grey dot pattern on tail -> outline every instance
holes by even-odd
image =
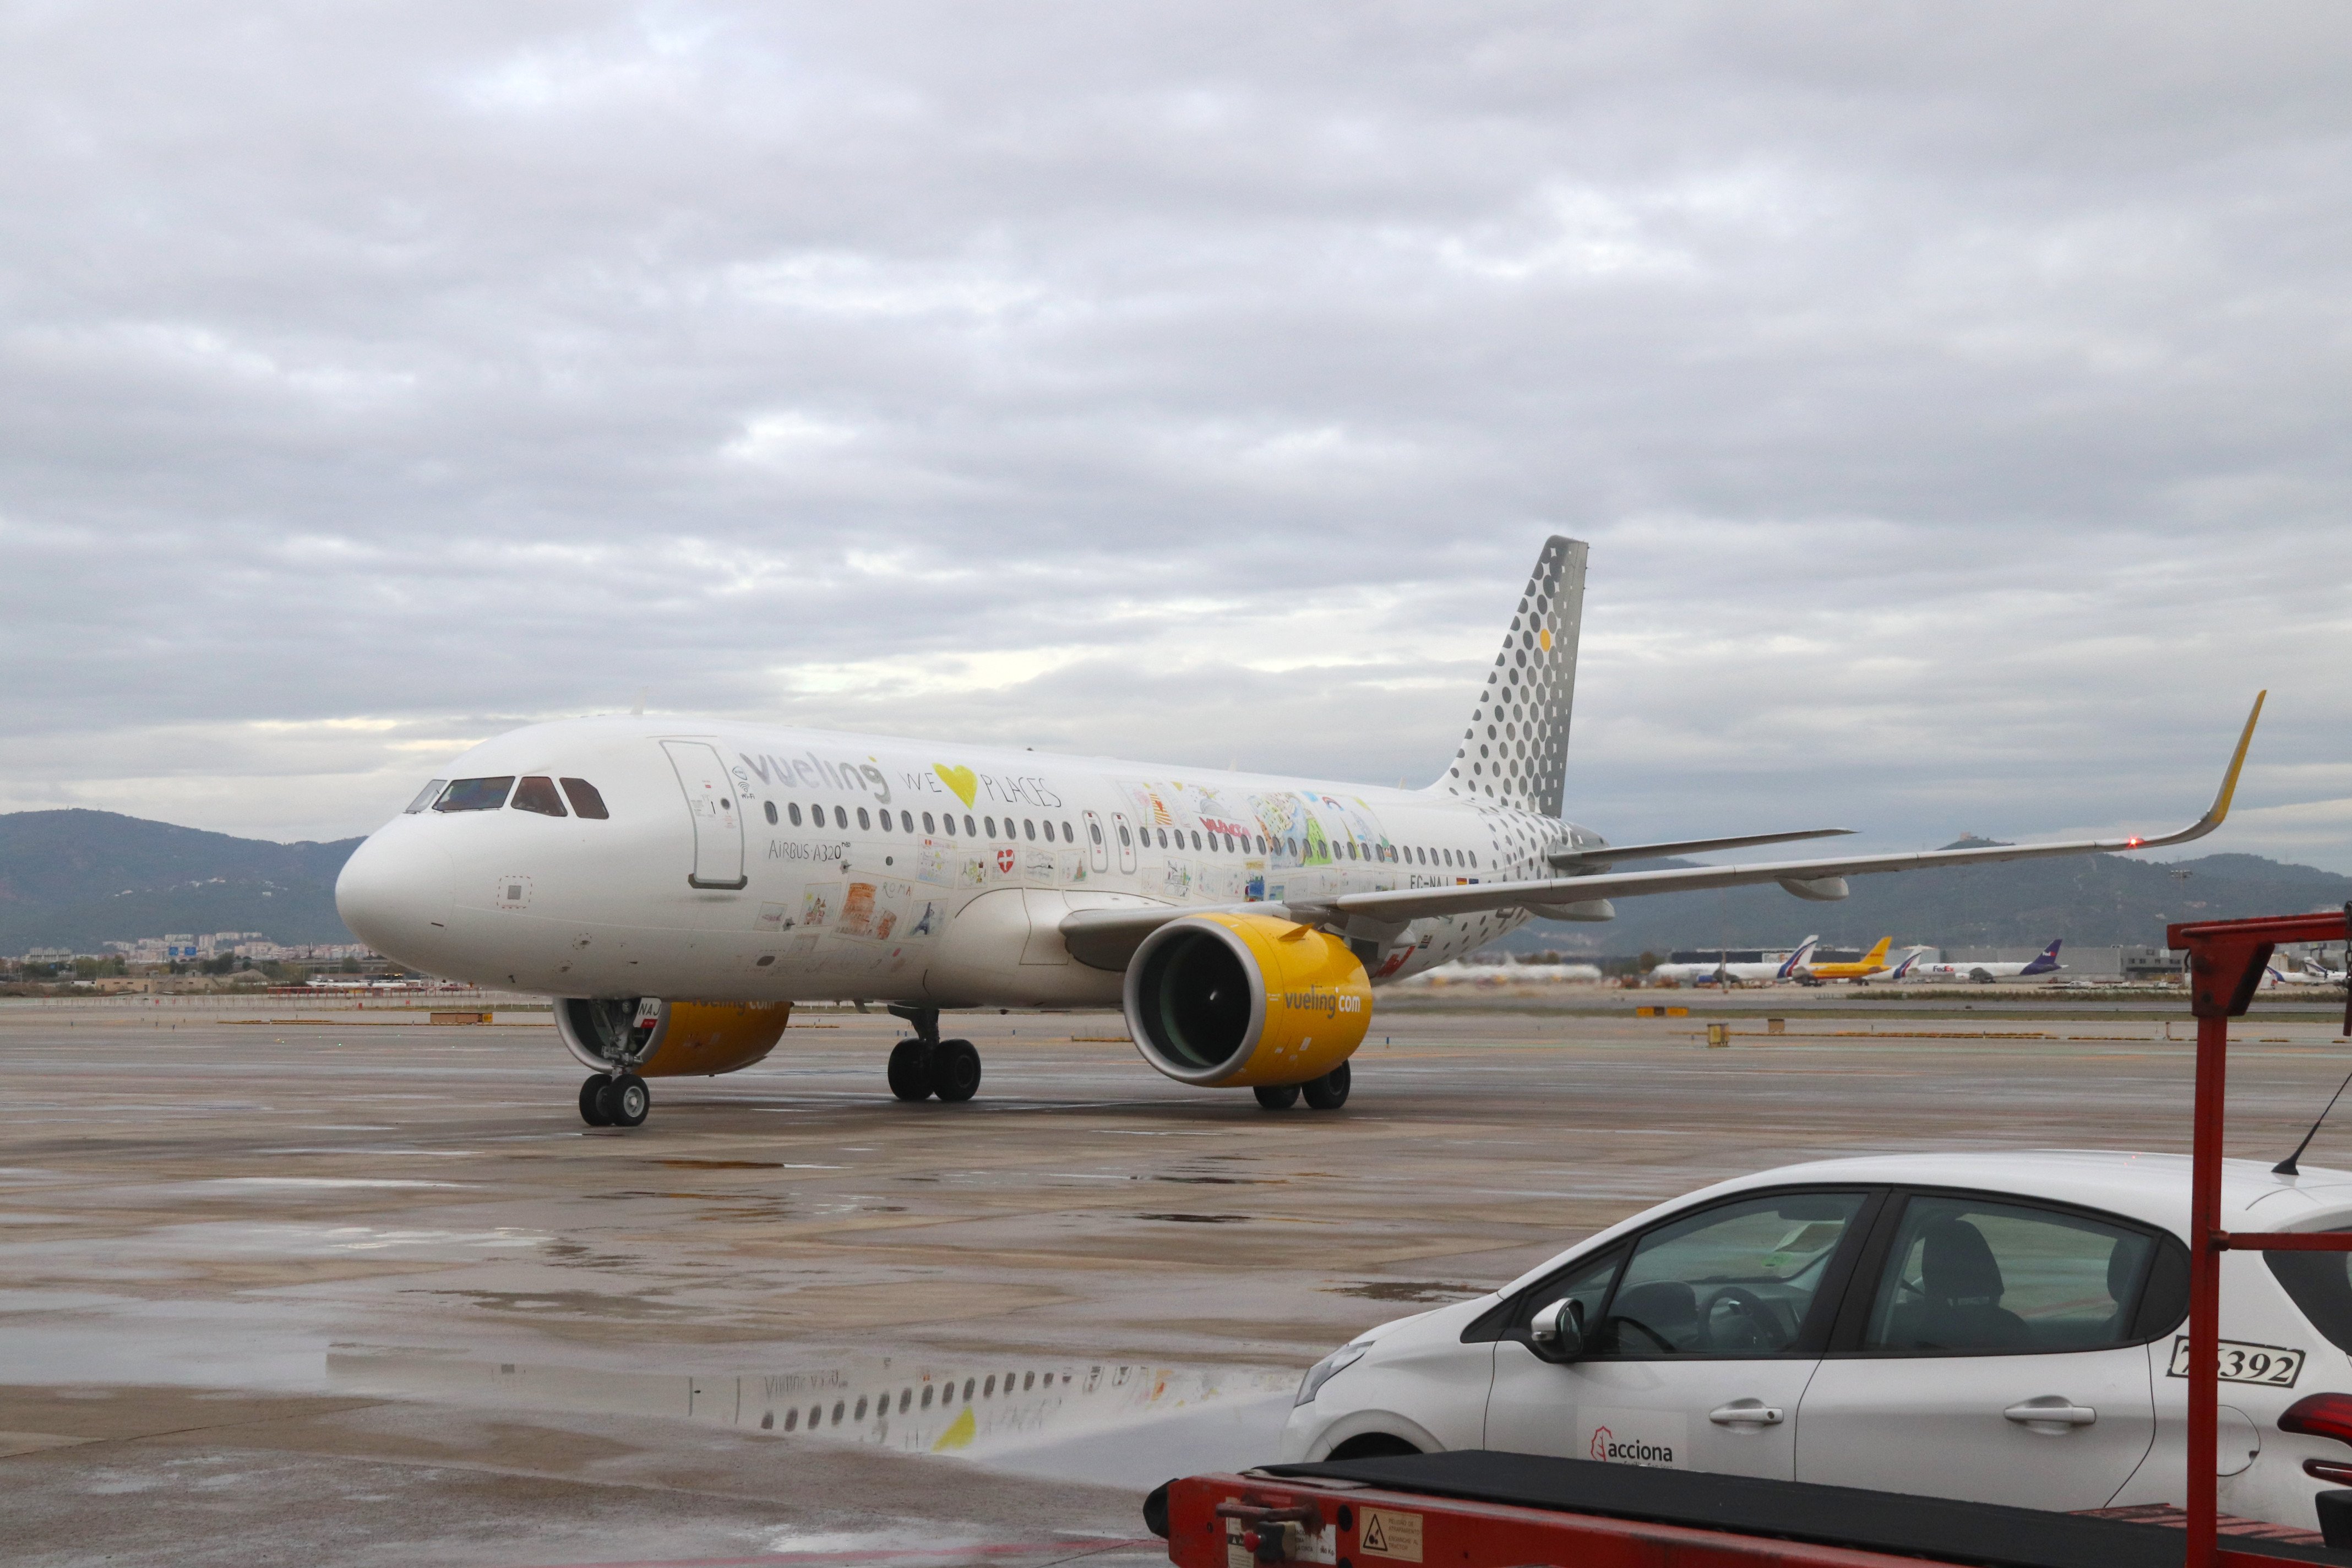
[[[1548,540],[1507,630],[1501,651],[1486,677],[1457,755],[1442,783],[1450,793],[1486,804],[1556,817],[1560,814],[1587,553],[1586,543],[1556,535]]]

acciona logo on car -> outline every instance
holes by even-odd
[[[1673,1466],[1675,1462],[1673,1449],[1669,1447],[1638,1439],[1620,1441],[1606,1426],[1594,1429],[1591,1444],[1591,1458],[1597,1461],[1649,1465]]]

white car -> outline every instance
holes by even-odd
[[[1304,1379],[1281,1446],[1287,1461],[1478,1447],[1818,1482],[2066,1510],[2183,1500],[2189,1163],[2184,1156],[2102,1152],[2007,1152],[1856,1158],[1783,1167],[1710,1186],[1613,1226],[1495,1293],[1380,1326],[1324,1359]],[[2352,1483],[2351,1286],[2345,1253],[2224,1254],[2220,1487],[2223,1512],[2315,1529],[2315,1492]],[[2224,1165],[2224,1227],[2277,1231],[2352,1229],[2352,1173],[2313,1169],[2293,1177],[2235,1160]]]

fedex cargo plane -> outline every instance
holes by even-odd
[[[536,723],[459,755],[353,854],[338,883],[338,907],[352,930],[388,956],[436,975],[550,995],[562,1044],[586,1070],[577,1105],[591,1124],[636,1125],[647,1114],[650,1078],[735,1072],[777,1047],[794,1001],[845,999],[885,1005],[909,1026],[887,1062],[888,1088],[902,1100],[969,1100],[982,1079],[979,1053],[941,1026],[959,1008],[1119,1007],[1149,1067],[1202,1089],[1248,1089],[1267,1108],[1340,1106],[1381,985],[1460,956],[1535,917],[1605,921],[1616,899],[1772,882],[1809,900],[1843,899],[1850,875],[2169,845],[2202,837],[2222,822],[2261,706],[2258,699],[2212,807],[2194,825],[2165,837],[1620,871],[1614,863],[1828,837],[1814,829],[1616,846],[1562,814],[1587,546],[1553,537],[1507,615],[1499,652],[1478,681],[1455,753],[1434,783],[1413,789],[726,721],[634,715]]]
[[[1903,972],[1893,977],[1928,981],[1970,981],[1986,984],[2007,979],[2036,978],[2062,972],[2064,966],[2057,960],[2063,939],[2053,941],[2032,961],[2010,962],[1919,963],[1908,964]]]

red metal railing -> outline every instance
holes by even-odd
[[[2193,1119],[2190,1233],[2191,1258],[2185,1511],[2187,1515],[2186,1568],[2210,1568],[2218,1563],[2218,1479],[2215,1461],[2219,1372],[2220,1261],[2223,1251],[2319,1250],[2352,1252],[2352,1233],[2224,1232],[2220,1224],[2229,1018],[2244,1015],[2278,943],[2342,942],[2352,936],[2352,905],[2344,911],[2171,925],[2168,930],[2168,946],[2188,952],[2192,1012],[2198,1022]],[[2352,997],[2347,997],[2346,1033],[2352,1036]]]

